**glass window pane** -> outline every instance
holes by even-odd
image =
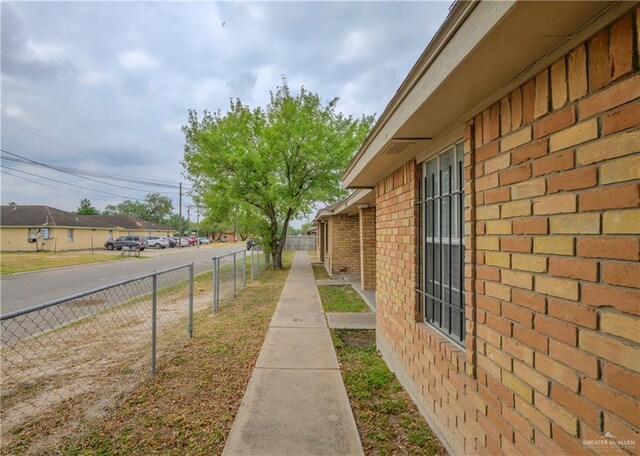
[[[425,177],[429,180],[429,184],[427,188],[427,195],[428,197],[439,195],[438,186],[438,171],[437,158],[426,163],[425,168]]]
[[[464,338],[464,317],[463,270],[464,264],[463,259],[464,249],[462,243],[463,230],[461,225],[463,198],[461,193],[463,146],[460,142],[423,165],[424,173],[422,199],[432,198],[421,209],[420,213],[422,228],[420,232],[423,237],[420,252],[423,255],[418,276],[422,289],[428,296],[423,297],[425,320],[460,342]]]

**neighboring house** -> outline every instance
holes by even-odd
[[[376,271],[375,266],[376,259],[375,254],[376,245],[375,238],[375,195],[369,188],[355,191],[345,198],[322,209],[317,213],[315,222],[317,226],[316,241],[318,258],[323,262],[328,273],[332,276],[339,274],[345,274],[351,276],[359,276],[362,290],[375,290]]]
[[[143,220],[139,218],[128,215],[93,215],[86,217],[91,217],[91,220],[93,220],[107,224],[117,228],[117,233],[113,233],[115,237],[126,235],[136,235],[149,236],[153,235],[158,236],[164,236],[168,237],[172,235],[174,231],[169,227],[164,226]]]
[[[595,454],[602,448],[639,453],[640,339],[640,132],[639,15],[637,2],[477,2],[455,2],[448,18],[397,91],[344,174],[345,187],[371,190],[375,196],[377,347],[451,454]],[[332,205],[318,216],[319,253],[331,273],[336,272],[342,247],[346,257],[353,253],[352,246],[338,246],[331,225],[357,213]]]
[[[129,234],[146,235],[170,235],[172,229],[154,224],[129,216],[79,215],[47,206],[35,205],[3,205],[0,209],[0,250],[5,252],[12,251],[24,251],[47,250],[53,251],[98,248],[102,248],[106,240]]]

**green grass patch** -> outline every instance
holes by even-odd
[[[330,275],[327,272],[324,266],[315,264],[313,265],[312,265],[316,281],[317,280],[327,280],[331,279]]]
[[[446,455],[446,450],[432,432],[412,401],[376,350],[374,330],[331,330],[333,340],[341,367],[342,374],[360,434],[365,454],[382,456],[399,454],[420,455]]]
[[[81,265],[113,261],[122,261],[123,257],[107,254],[100,254],[60,253],[54,254],[50,252],[19,252],[17,253],[4,253],[0,254],[0,275],[12,274],[20,272],[28,272],[59,267]]]
[[[323,285],[318,287],[324,312],[348,312],[363,313],[370,312],[370,309],[358,293],[349,285]]]

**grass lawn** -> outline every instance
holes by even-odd
[[[323,285],[318,287],[324,312],[350,312],[363,313],[370,312],[370,309],[358,293],[349,285]]]
[[[312,265],[316,281],[317,280],[326,280],[331,279],[331,278],[324,267],[325,266],[319,265]]]
[[[214,317],[208,309],[195,314],[195,337],[174,345],[173,349],[157,361],[159,368],[156,377],[146,377],[129,391],[124,393],[102,413],[89,415],[71,401],[51,410],[13,431],[13,445],[4,441],[2,454],[20,454],[26,447],[34,454],[86,455],[221,454],[262,344],[271,318],[287,276],[292,257],[290,253],[283,258],[286,270],[276,271],[267,268],[243,289],[229,305],[223,306]],[[195,284],[196,300],[211,293],[211,277],[208,273],[198,276]]]
[[[332,337],[340,363],[342,374],[362,441],[363,447],[366,455],[394,455],[399,454],[422,455],[446,455],[446,451],[439,441],[433,434],[413,403],[375,348],[375,330],[332,330]]]
[[[58,267],[88,264],[111,261],[119,261],[124,258],[114,255],[100,254],[60,253],[54,254],[50,252],[34,252],[30,253],[21,252],[17,253],[0,253],[0,275],[12,274],[19,272],[26,272]]]

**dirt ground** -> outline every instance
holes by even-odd
[[[148,320],[137,318],[137,307],[147,303],[134,303],[57,331],[54,345],[41,337],[37,356],[30,354],[36,350],[33,344],[20,351],[19,347],[3,353],[2,408],[2,454],[62,454],[66,455],[103,454],[217,454],[221,452],[255,362],[288,271],[266,270],[228,305],[221,308],[217,315],[211,317],[211,278],[195,282],[195,338],[189,339],[186,331],[185,294],[181,289],[162,297],[158,303],[158,371],[155,377],[150,376],[150,332]],[[122,323],[105,334],[102,328],[115,319]]]
[[[89,416],[101,416],[118,397],[149,376],[151,371],[151,330],[149,314],[149,300],[137,298],[132,303],[114,307],[82,321],[2,348],[0,417],[2,422],[2,448],[16,447],[16,440],[24,426],[50,411],[72,403],[75,412],[82,412]],[[188,341],[187,322],[187,284],[158,299],[157,346],[158,368],[162,367],[162,357],[171,351],[174,345]],[[203,283],[199,286],[194,297],[194,312],[211,306],[210,288]],[[38,445],[34,445],[25,453],[38,452]],[[63,428],[74,427],[73,420],[69,419]]]

